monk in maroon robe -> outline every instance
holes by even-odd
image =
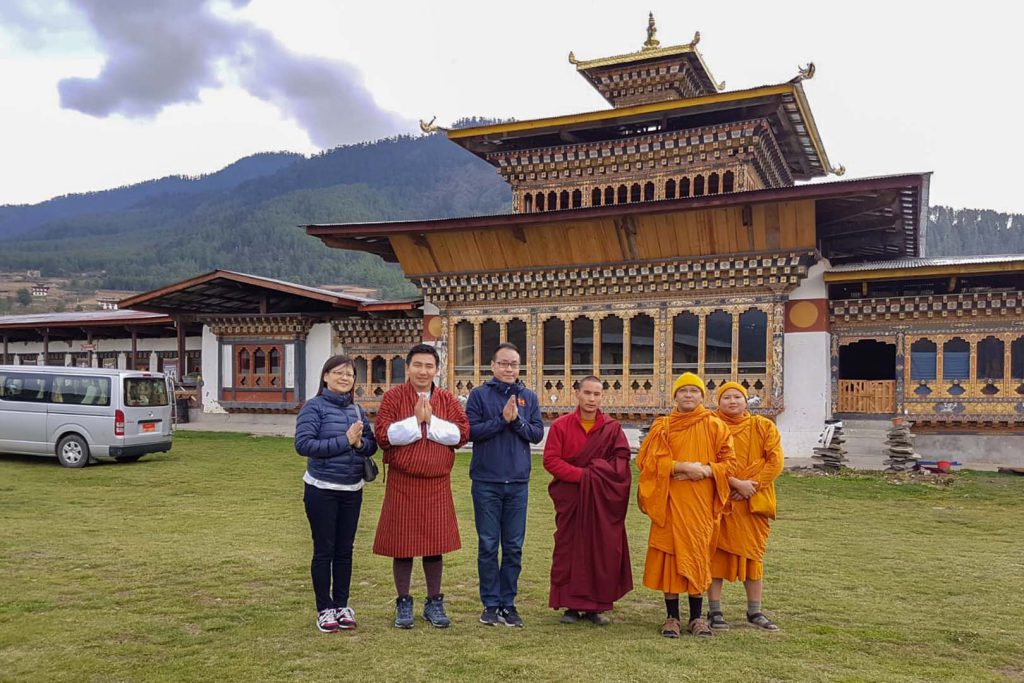
[[[599,411],[603,384],[599,378],[591,376],[581,381],[577,393],[578,406],[576,412],[557,418],[551,425],[545,445],[543,461],[545,468],[555,477],[548,488],[556,511],[549,606],[554,609],[565,609],[561,623],[574,623],[584,618],[600,626],[611,622],[605,613],[611,610],[614,602],[632,590],[633,585],[624,518],[629,505],[631,476],[629,445],[620,424]]]

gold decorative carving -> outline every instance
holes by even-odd
[[[650,11],[647,29],[647,38],[643,45],[643,50],[649,50],[656,49],[660,46],[660,42],[655,38],[657,30],[654,17],[653,16],[653,12]]]
[[[419,121],[419,125],[421,130],[424,134],[430,134],[441,130],[440,126],[435,125],[436,115],[428,122],[425,122],[422,120]]]

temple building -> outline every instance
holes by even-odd
[[[666,409],[672,378],[689,369],[704,377],[711,390],[726,380],[740,381],[760,401],[758,411],[777,419],[789,453],[808,452],[825,419],[843,412],[882,415],[906,412],[933,423],[1000,422],[1004,427],[1023,420],[1024,259],[925,261],[924,246],[930,173],[798,184],[845,173],[828,159],[803,84],[816,73],[812,63],[782,82],[731,92],[713,77],[698,48],[699,33],[687,44],[661,47],[652,15],[644,44],[636,52],[590,60],[569,53],[569,62],[611,105],[602,110],[444,131],[451,141],[490,164],[511,187],[512,213],[386,223],[309,225],[306,232],[331,247],[371,252],[400,265],[425,295],[424,338],[435,340],[445,359],[445,384],[462,396],[488,378],[493,348],[507,339],[523,350],[523,380],[538,392],[548,418],[572,409],[577,380],[594,373],[605,381],[605,409],[621,419],[642,423]]]

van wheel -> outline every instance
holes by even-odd
[[[115,458],[118,463],[130,463],[137,462],[143,455],[131,455],[129,456],[121,456]]]
[[[61,439],[57,445],[56,454],[59,462],[62,466],[70,468],[81,468],[88,464],[90,455],[89,447],[84,439],[80,436],[72,434]]]

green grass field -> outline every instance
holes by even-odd
[[[629,524],[636,589],[617,606],[612,626],[560,625],[556,613],[546,608],[553,514],[545,489],[550,477],[535,463],[519,606],[526,629],[480,626],[467,455],[460,455],[452,477],[464,548],[446,557],[445,588],[453,628],[434,630],[420,620],[411,632],[394,629],[390,560],[369,553],[384,486],[379,481],[367,486],[357,543],[352,603],[360,625],[356,632],[325,635],[317,631],[308,571],[311,543],[301,501],[303,462],[286,439],[179,432],[173,451],[129,465],[103,464],[80,470],[63,470],[52,460],[0,455],[0,680],[148,681],[405,680],[663,680],[795,681],[1024,680],[1024,478],[962,472],[946,490],[915,484],[894,485],[875,475],[826,478],[783,475],[778,486],[780,507],[767,558],[765,609],[784,629],[776,635],[739,627],[709,640],[666,640],[656,634],[664,615],[661,596],[640,586],[648,522],[634,507]],[[744,607],[742,587],[728,585],[724,601],[727,617],[740,617]],[[423,579],[417,562],[413,584],[417,615],[422,607]]]

